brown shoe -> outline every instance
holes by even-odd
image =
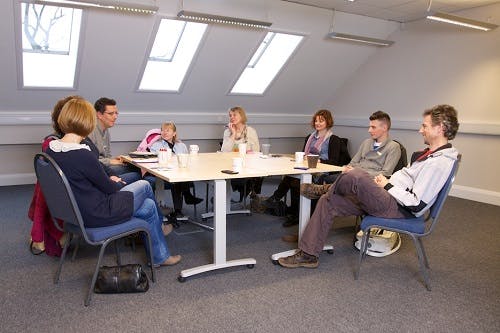
[[[285,242],[293,243],[297,243],[298,241],[298,235],[296,234],[289,234],[287,235],[283,235],[281,239]]]
[[[306,183],[308,184],[302,184],[300,188],[300,193],[304,196],[310,199],[319,199],[323,194],[327,193],[332,184],[323,184],[325,185],[312,184]]]
[[[175,265],[181,261],[181,256],[179,255],[172,255],[166,259],[160,266],[170,266]]]
[[[300,267],[311,268],[317,268],[319,264],[319,261],[317,257],[306,253],[300,250],[293,255],[288,257],[280,258],[278,261],[281,266],[289,268],[296,268]]]

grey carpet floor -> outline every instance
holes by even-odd
[[[149,291],[143,294],[93,295],[90,307],[83,307],[83,301],[97,257],[97,249],[82,246],[74,262],[66,260],[59,285],[51,283],[58,261],[45,255],[33,256],[28,252],[28,240],[31,223],[26,216],[33,186],[0,187],[0,211],[1,322],[0,332],[271,332],[500,332],[500,266],[499,225],[500,207],[454,198],[448,199],[436,231],[424,242],[430,262],[432,291],[427,291],[423,285],[413,244],[405,236],[399,252],[384,258],[369,257],[364,261],[359,281],[352,279],[358,252],[352,247],[353,219],[341,219],[334,224],[328,240],[335,246],[334,255],[321,254],[319,268],[290,270],[272,264],[268,257],[273,253],[291,248],[293,244],[283,243],[279,237],[295,229],[283,229],[281,218],[260,214],[228,217],[227,238],[227,259],[254,257],[257,261],[255,268],[238,267],[193,277],[183,284],[176,281],[180,270],[208,263],[212,261],[212,233],[184,225],[167,238],[171,251],[183,255],[183,261],[177,266],[159,269],[157,283],[152,284]],[[122,251],[122,260],[127,263],[144,263],[143,249],[126,247]],[[105,259],[105,264],[114,265],[114,257],[110,250]],[[271,184],[264,188],[269,194],[276,184]]]

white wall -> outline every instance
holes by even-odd
[[[274,0],[226,0],[210,1],[210,8],[201,8],[209,2],[201,0],[188,0],[184,2],[186,10],[205,10],[220,14],[273,21],[272,30],[304,34],[305,40],[264,96],[227,96],[228,92],[267,31],[220,25],[210,26],[181,93],[142,93],[135,90],[141,67],[146,57],[146,48],[152,36],[155,20],[165,16],[175,16],[179,9],[177,1],[159,0],[160,11],[157,16],[135,16],[103,10],[85,10],[83,48],[77,90],[39,89],[19,89],[14,29],[16,22],[14,15],[16,0],[0,1],[0,118],[0,153],[9,159],[2,159],[0,166],[0,184],[15,184],[33,180],[32,156],[39,148],[39,141],[50,131],[50,111],[56,100],[70,94],[79,94],[92,101],[102,96],[114,97],[119,103],[120,115],[117,126],[112,131],[115,153],[123,153],[135,146],[147,130],[168,119],[178,123],[182,139],[207,140],[207,147],[217,148],[226,118],[226,110],[233,105],[243,105],[249,114],[250,123],[256,127],[263,140],[274,140],[276,146],[285,138],[299,137],[299,143],[309,130],[307,125],[310,115],[377,49],[324,40],[331,27],[332,11]],[[355,26],[379,38],[384,38],[398,27],[397,23],[337,12],[336,19],[340,27]],[[282,151],[295,151],[296,143],[281,146]]]
[[[368,114],[380,108],[393,116],[393,136],[401,140],[410,151],[422,148],[422,142],[417,132],[422,110],[438,103],[450,103],[458,109],[462,128],[454,143],[465,155],[453,192],[463,197],[500,204],[500,177],[496,176],[500,130],[500,29],[485,33],[466,30],[449,25],[420,21],[400,27],[396,23],[337,12],[334,26],[340,30],[395,40],[395,44],[387,49],[324,39],[332,21],[331,11],[274,0],[261,1],[251,17],[272,21],[276,30],[303,33],[308,37],[264,97],[228,96],[227,92],[257,45],[263,32],[223,26],[211,26],[183,91],[179,94],[157,93],[137,93],[134,88],[155,18],[119,16],[103,11],[88,13],[79,88],[74,91],[44,90],[19,90],[17,81],[13,10],[14,1],[0,1],[0,132],[0,185],[33,182],[32,156],[39,148],[39,142],[50,130],[49,111],[56,100],[68,94],[80,94],[92,101],[103,94],[118,99],[120,110],[118,125],[112,131],[114,153],[122,153],[133,149],[146,131],[168,118],[178,124],[182,138],[195,141],[207,152],[217,149],[228,106],[243,105],[249,112],[250,123],[258,130],[263,142],[272,142],[274,151],[291,152],[301,147],[303,138],[309,130],[309,115],[322,106],[335,110],[337,134],[350,139],[350,152],[354,152],[365,137]],[[463,12],[463,16],[500,23],[500,4]],[[173,1],[160,0],[160,13],[173,16],[179,8]],[[246,16],[238,7],[230,7],[234,16]]]
[[[348,116],[352,123],[358,123],[373,111],[380,109],[389,113],[394,120],[396,128],[419,128],[422,111],[434,105],[446,103],[455,106],[459,113],[460,131],[453,143],[464,155],[456,181],[457,195],[467,196],[466,191],[477,200],[478,192],[485,196],[484,201],[500,204],[500,178],[497,171],[500,159],[500,28],[486,33],[422,20],[407,25],[389,37],[397,42],[392,46],[372,55],[341,88],[337,90],[326,104],[343,117]],[[500,23],[500,5],[493,5],[459,13],[464,16],[484,20],[490,17],[493,22]],[[404,130],[391,133],[396,138],[401,139],[410,152],[422,148],[423,143],[419,133]]]

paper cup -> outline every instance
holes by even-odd
[[[243,157],[246,155],[247,148],[247,144],[245,143],[240,143],[239,145],[238,143],[238,147],[239,155]]]
[[[316,168],[319,159],[319,155],[310,154],[306,156],[308,157],[307,158],[308,168]]]
[[[234,157],[232,160],[232,170],[236,172],[241,172],[243,167],[243,158],[241,157]]]

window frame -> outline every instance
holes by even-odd
[[[291,61],[295,56],[305,41],[308,37],[308,34],[300,32],[292,31],[287,31],[275,29],[268,29],[262,32],[262,37],[249,56],[244,63],[239,73],[236,77],[232,82],[226,94],[228,96],[250,96],[261,97],[266,95],[275,82]],[[284,34],[301,36],[302,38],[297,45],[288,58],[277,72],[273,78],[269,83],[262,93],[254,93],[230,92],[234,87],[243,73],[250,63],[250,62],[254,55],[258,50],[261,44],[264,40],[266,36],[270,32],[278,34]]]
[[[86,23],[88,14],[87,10],[73,6],[61,4],[59,5],[52,5],[58,7],[65,7],[75,9],[80,9],[82,10],[78,44],[78,49],[76,55],[75,69],[72,86],[64,87],[38,86],[25,86],[24,81],[24,71],[23,54],[24,52],[22,42],[22,34],[21,3],[32,4],[29,0],[14,0],[14,31],[15,47],[16,61],[17,83],[18,90],[32,90],[39,91],[37,90],[52,91],[74,91],[78,90],[78,84],[80,76],[80,71],[84,44]],[[50,55],[54,53],[46,53]]]
[[[200,40],[196,50],[182,80],[182,81],[177,90],[155,89],[140,89],[141,82],[144,75],[157,34],[162,20],[166,19],[182,21],[190,23],[190,21],[180,19],[176,17],[165,15],[158,15],[154,24],[145,52],[143,61],[140,68],[135,87],[135,93],[158,93],[181,94],[188,79],[191,75],[194,65],[197,61],[200,52],[211,29],[211,25],[204,23],[207,25],[204,33]]]

